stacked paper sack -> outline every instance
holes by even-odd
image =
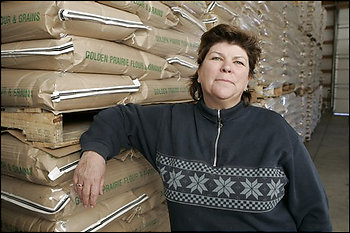
[[[83,208],[81,202],[72,189],[72,176],[80,156],[79,136],[88,128],[94,115],[100,110],[118,104],[134,103],[143,104],[154,104],[192,101],[187,86],[190,77],[197,68],[195,60],[200,35],[206,28],[192,29],[187,19],[180,15],[181,7],[176,12],[162,2],[113,2],[35,1],[11,2],[1,2],[2,25],[1,64],[2,116],[1,155],[2,230],[9,231],[170,231],[169,219],[160,176],[137,150],[123,150],[114,158],[107,162],[107,172],[103,195],[99,197],[97,206],[93,208]],[[184,29],[198,34],[186,33]]]

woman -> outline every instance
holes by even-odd
[[[198,69],[192,80],[190,92],[196,103],[169,104],[145,106],[134,105],[118,106],[101,111],[96,117],[89,130],[81,136],[82,156],[74,174],[73,183],[77,185],[75,189],[85,205],[95,205],[98,195],[102,193],[105,169],[105,161],[118,154],[121,148],[137,148],[160,173],[164,184],[172,230],[217,231],[331,231],[327,197],[318,174],[306,149],[297,134],[279,114],[269,110],[249,105],[250,94],[246,91],[249,79],[254,77],[254,69],[261,53],[257,38],[232,26],[221,24],[203,34],[198,55]]]

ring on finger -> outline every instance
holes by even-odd
[[[78,183],[75,185],[79,188],[82,188],[83,186],[83,184]]]

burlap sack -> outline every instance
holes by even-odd
[[[197,50],[199,46],[200,40],[199,38],[193,35],[186,33],[170,29],[159,29],[152,26],[152,30],[138,30],[133,33],[122,41],[121,42],[135,48],[143,50],[159,56],[164,58],[170,54],[177,54],[189,56],[196,58],[197,56]]]
[[[102,4],[103,4],[122,10],[135,14],[136,14],[145,25],[157,27],[157,28],[168,29],[173,27],[177,25],[179,20],[172,12],[170,8],[164,4],[158,1],[97,1]]]
[[[61,39],[53,39],[26,41],[3,44],[1,46],[1,61],[2,67],[12,68],[63,71],[85,73],[99,73],[106,74],[127,75],[134,79],[160,79],[178,76],[178,71],[163,58],[156,55],[127,46],[123,44],[103,40],[74,36],[69,36]]]
[[[173,103],[188,102],[192,101],[188,88],[189,78],[183,78],[179,79],[171,78],[172,79],[156,80],[149,80],[141,81],[141,86],[139,92],[132,94],[125,98],[124,103],[134,103],[146,105],[146,104],[169,103]]]
[[[55,113],[73,112],[104,108],[113,106],[132,92],[138,91],[139,87],[139,80],[132,80],[129,76],[124,76],[100,74],[90,74],[74,73],[51,71],[27,70],[5,69],[1,69],[1,92],[2,90],[1,101],[2,107],[36,107],[51,111]]]
[[[30,215],[34,215],[44,219],[52,221],[76,214],[85,209],[82,205],[82,203],[73,190],[71,180],[61,183],[53,187],[36,184],[1,174],[1,184],[2,200],[7,203],[8,208],[18,209]],[[132,189],[136,189],[151,183],[154,185],[158,182],[161,182],[160,176],[143,156],[138,159],[134,157],[121,161],[117,159],[112,159],[107,162],[107,167],[105,177],[105,182],[103,188],[104,194],[98,197],[98,203],[120,195]]]
[[[198,68],[198,66],[196,60],[188,57],[187,56],[177,55],[168,55],[166,58],[167,62],[171,64],[177,68],[179,70],[181,77],[185,78],[189,78],[195,74]]]
[[[33,146],[33,143],[26,141],[24,136],[21,131],[16,130],[1,131],[1,174],[3,174],[34,183],[51,186],[55,186],[65,181],[73,179],[73,170],[76,166],[80,158],[80,145],[74,145],[53,150]],[[58,153],[61,157],[55,157]],[[54,151],[54,153],[50,153],[50,151]]]
[[[18,206],[14,206],[2,199],[2,207],[8,215],[2,219],[7,225],[23,231],[38,231],[39,228],[42,231],[67,231],[71,232],[84,231],[96,231],[103,228],[109,224],[113,224],[113,221],[119,219],[129,224],[123,224],[118,226],[122,227],[114,231],[129,231],[133,228],[142,228],[136,220],[136,224],[130,224],[133,223],[134,218],[141,217],[143,213],[148,213],[152,211],[158,211],[157,207],[161,206],[165,199],[164,195],[162,195],[163,187],[160,179],[155,182],[149,183],[134,189],[129,189],[125,192],[119,193],[107,199],[99,201],[94,208],[77,208],[74,212],[69,215],[59,217],[51,221],[35,214],[31,214],[26,210]],[[17,217],[20,221],[13,221],[13,217],[15,212],[19,213]],[[162,217],[166,220],[167,215]]]
[[[59,38],[68,35],[74,35],[113,41],[119,40],[124,38],[137,29],[142,28],[148,28],[141,21],[137,15],[110,7],[93,1],[1,1],[1,16],[2,20],[1,29],[1,42],[5,43],[17,41],[54,38]]]

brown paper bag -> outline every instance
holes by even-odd
[[[168,55],[166,58],[167,61],[178,69],[180,73],[181,77],[185,78],[189,78],[193,76],[196,72],[198,68],[198,66],[196,60],[188,57],[187,56],[177,55]]]
[[[212,1],[208,6],[208,12],[212,13],[218,16],[223,22],[228,23],[232,22],[234,18],[238,17],[241,10],[238,11],[238,8],[237,10],[233,9],[232,8],[231,6],[226,4],[225,1]]]
[[[166,200],[163,194],[162,196],[163,188],[160,178],[157,182],[147,183],[144,185],[137,188],[131,188],[121,193],[116,194],[107,199],[100,200],[94,208],[85,208],[81,207],[81,203],[72,213],[62,216],[58,216],[50,221],[50,219],[34,214],[32,214],[26,209],[13,205],[4,198],[5,192],[2,191],[2,207],[6,209],[9,212],[14,211],[21,213],[18,217],[26,221],[21,221],[20,224],[24,224],[21,222],[32,223],[28,226],[18,225],[9,219],[6,219],[9,225],[14,225],[20,229],[27,227],[26,231],[31,231],[40,228],[41,223],[49,229],[55,228],[55,231],[70,231],[74,232],[81,231],[95,231],[102,228],[116,219],[121,218],[132,221],[132,214],[139,210],[140,213],[147,212],[154,210]],[[75,194],[71,192],[71,198],[74,200],[78,199]],[[124,225],[125,228],[136,227],[131,225]],[[127,231],[127,229],[120,229],[120,231]],[[64,207],[65,210],[69,204]],[[37,224],[38,221],[40,225]]]
[[[223,23],[225,24],[229,24],[231,23],[227,21],[220,17],[222,16],[218,15],[215,15],[217,14],[210,12],[206,12],[208,13],[203,14],[201,18],[201,20],[206,26],[207,30],[209,30],[214,27],[218,25]]]
[[[207,11],[207,1],[160,1],[162,2],[166,5],[170,7],[181,7],[186,10],[195,17],[199,18]],[[209,1],[208,1],[209,4],[211,2]]]
[[[21,211],[14,209],[8,208],[4,202],[5,201],[1,201],[2,205],[1,206],[1,231],[4,232],[55,232],[56,228],[55,227],[55,222],[46,220],[39,217],[26,214]]]
[[[29,70],[1,69],[1,102],[3,107],[36,107],[51,111],[55,113],[84,111],[88,110],[105,108],[113,106],[132,92],[138,91],[139,85],[138,80],[132,80],[129,76],[124,76],[100,74],[89,74],[49,71]]]
[[[130,210],[107,225],[96,231],[99,232],[170,232],[170,225],[166,203],[162,203],[159,207],[145,213],[137,213],[130,223],[122,219],[125,216],[132,214],[139,206],[135,207],[134,209]],[[2,225],[1,227],[3,232],[51,232],[68,230],[57,227],[55,222],[50,221],[37,217],[24,214],[21,212],[17,212],[11,209],[1,206],[2,215],[1,216]],[[58,226],[61,226],[62,221],[58,219]]]
[[[1,186],[2,196],[11,208],[20,208],[29,214],[38,216],[45,219],[53,221],[59,218],[68,216],[81,211],[83,208],[81,201],[74,193],[71,180],[59,184],[53,187],[36,184],[1,174]],[[112,159],[107,162],[107,166],[105,178],[105,182],[103,188],[104,194],[98,197],[98,203],[125,192],[131,189],[138,188],[147,184],[161,182],[160,176],[144,157],[137,158],[133,157],[125,160],[124,162],[116,159]]]
[[[102,4],[103,4],[122,10],[135,14],[136,14],[145,25],[152,26],[159,28],[166,29],[171,28],[177,25],[180,19],[174,15],[169,7],[162,3],[158,1],[97,1]]]
[[[195,35],[199,37],[201,37],[203,33],[207,31],[207,29],[204,23],[198,18],[197,18],[182,7],[171,7],[172,10],[174,14],[178,17],[179,17],[179,23],[173,28],[182,32],[183,32]]]
[[[99,73],[104,74],[127,75],[134,79],[161,79],[179,76],[179,72],[163,58],[148,52],[133,48],[123,44],[108,41],[76,36],[68,36],[60,39],[53,39],[26,41],[3,44],[1,46],[1,61],[2,67],[26,69],[32,69],[75,72],[84,73]]]
[[[192,101],[188,88],[189,80],[191,79],[185,78],[178,79],[172,78],[171,79],[157,80],[149,80],[141,81],[141,86],[139,92],[132,94],[125,98],[124,103],[134,103],[146,105],[146,104],[169,103],[189,102]]]
[[[53,150],[47,149],[33,145],[33,143],[26,141],[24,136],[21,131],[16,130],[1,131],[1,173],[10,176],[30,182],[43,185],[54,186],[67,180],[71,180],[73,176],[73,172],[80,158],[80,146],[73,145]],[[60,154],[59,158],[54,156]],[[54,151],[54,153],[50,153],[49,151]]]
[[[141,21],[137,15],[110,7],[93,1],[1,1],[1,16],[2,20],[1,29],[1,42],[5,43],[17,41],[54,38],[60,38],[66,35],[74,35],[113,41],[119,40],[124,38],[137,29],[142,28],[148,28]]]
[[[132,232],[170,232],[170,223],[168,214],[168,210],[166,202],[162,202],[159,206],[149,211],[145,212],[142,209],[137,207],[100,229],[96,232],[114,232],[123,229],[123,231]]]
[[[189,56],[195,58],[197,57],[197,51],[200,42],[199,38],[193,35],[186,33],[170,29],[159,29],[152,26],[152,30],[138,30],[133,33],[122,41],[121,42],[130,46],[136,48],[146,51],[148,51],[153,54],[163,57],[163,58],[170,54],[177,54]]]

